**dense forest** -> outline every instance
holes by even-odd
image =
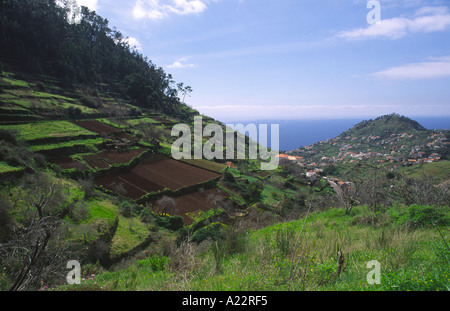
[[[108,21],[85,7],[81,7],[80,14],[80,20],[76,23],[68,23],[72,1],[66,0],[57,2],[53,0],[0,0],[0,68],[2,63],[15,64],[19,70],[30,72],[50,75],[70,83],[78,83],[87,84],[95,82],[122,86],[137,106],[156,110],[172,114],[179,112],[181,103],[177,96],[179,92],[191,91],[190,87],[180,83],[176,84],[171,74],[165,73],[163,69],[157,66],[130,46],[126,37],[118,31],[110,28]]]

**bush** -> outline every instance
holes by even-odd
[[[164,256],[160,256],[156,254],[153,255],[143,260],[138,261],[137,264],[140,267],[149,267],[154,271],[161,271],[165,270],[169,263],[169,259],[168,258]]]
[[[102,240],[97,240],[93,244],[92,243],[88,249],[88,253],[87,253],[89,261],[96,264],[97,260],[101,265],[104,265],[108,263],[110,258],[109,259],[110,248],[108,243]]]
[[[147,207],[143,208],[140,214],[141,221],[147,224],[152,223],[155,219],[156,218],[154,214],[152,212],[149,206],[145,206]]]
[[[2,243],[8,241],[12,232],[13,226],[14,224],[12,219],[9,214],[9,210],[12,209],[12,203],[8,200],[2,197],[0,197],[0,243]]]
[[[133,210],[132,204],[128,201],[123,201],[119,206],[119,213],[123,216],[127,218],[132,217],[132,208]]]
[[[83,190],[84,194],[84,199],[89,199],[93,197],[94,197],[95,187],[94,180],[91,175],[87,178],[80,178],[78,181],[80,184]]]
[[[448,207],[438,207],[428,206],[413,204],[408,207],[404,208],[399,207],[397,208],[392,208],[388,211],[391,217],[396,223],[405,224],[413,228],[425,227],[435,225],[442,226],[446,226],[450,225],[450,212]]]
[[[199,229],[193,234],[192,239],[193,242],[199,243],[207,239],[211,239],[215,241],[217,241],[221,236],[221,229],[225,226],[221,223],[213,223],[211,224],[206,226]]]
[[[449,225],[450,223],[449,211],[448,208],[441,208],[429,206],[411,205],[408,209],[408,214],[409,218],[408,218],[407,222],[410,226],[415,228],[434,225],[445,226]]]
[[[17,140],[16,139],[15,135],[17,135],[17,131],[15,134],[13,131],[8,130],[0,129],[0,140],[2,140],[10,143],[13,145],[17,146],[18,144]]]
[[[102,107],[103,105],[103,104],[100,99],[89,95],[82,94],[79,99],[82,104],[87,107],[93,109],[98,109]]]
[[[232,184],[236,182],[234,177],[230,172],[226,171],[225,170],[224,177],[224,181],[228,183],[232,183]]]
[[[82,114],[82,112],[80,108],[71,106],[70,107],[66,109],[67,113],[70,118],[77,118],[81,116]]]
[[[183,218],[180,216],[156,216],[156,219],[157,225],[173,231],[176,231],[184,227]]]
[[[244,253],[248,246],[248,239],[246,233],[239,230],[233,227],[226,227],[221,231],[221,235],[219,240],[219,244],[228,256],[236,253]]]
[[[261,197],[262,191],[264,187],[262,183],[258,181],[253,183],[248,186],[242,188],[241,194],[244,199],[248,204],[252,204],[258,202]]]
[[[86,202],[82,202],[78,204],[77,204],[72,208],[74,209],[70,211],[69,215],[72,221],[76,222],[74,223],[79,223],[83,221],[87,220],[90,214],[89,208],[87,203]]]

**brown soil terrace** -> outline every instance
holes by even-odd
[[[96,184],[112,191],[119,191],[123,195],[133,199],[137,199],[149,192],[161,190],[165,188],[172,190],[177,190],[184,187],[190,186],[216,178],[219,174],[170,159],[165,159],[147,164],[139,164],[129,172],[115,176],[107,176],[96,179]]]
[[[90,131],[100,134],[109,134],[121,132],[121,130],[111,126],[105,124],[99,121],[95,120],[90,120],[86,121],[73,121],[71,122]]]

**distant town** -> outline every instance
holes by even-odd
[[[410,134],[405,132],[399,133],[393,133],[387,137],[383,137],[372,135],[359,137],[349,136],[339,136],[335,138],[321,141],[309,146],[305,146],[291,151],[287,151],[279,155],[280,159],[286,159],[293,162],[296,162],[308,169],[306,176],[311,177],[317,173],[322,172],[324,167],[335,164],[344,163],[357,163],[364,160],[372,159],[377,163],[395,163],[401,166],[437,162],[442,160],[441,151],[448,149],[450,145],[445,131],[427,131]]]

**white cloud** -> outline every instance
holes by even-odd
[[[382,79],[396,80],[405,79],[428,79],[437,78],[450,77],[450,56],[446,56],[448,57],[432,58],[427,62],[413,63],[394,67],[381,71],[371,74],[371,76]]]
[[[98,8],[98,0],[77,0],[77,2],[80,6],[84,6],[89,8],[92,11],[96,11]]]
[[[180,15],[197,14],[201,13],[207,9],[208,0],[137,0],[133,8],[133,17],[136,19],[141,19],[146,18],[154,20],[159,20],[167,17],[173,14]]]
[[[192,68],[196,67],[196,65],[191,63],[185,63],[188,61],[188,57],[183,57],[176,60],[170,65],[167,66],[168,68],[173,69],[177,69]]]
[[[338,37],[348,40],[359,40],[375,38],[379,38],[398,39],[412,33],[426,33],[438,31],[443,31],[450,28],[450,14],[447,7],[423,7],[416,12],[412,18],[399,17],[388,19],[382,19],[381,23],[371,25],[365,28],[361,28],[342,32],[338,34]]]
[[[131,48],[136,50],[138,51],[142,51],[142,46],[138,39],[137,39],[133,37],[129,37],[124,40],[124,41],[128,43]]]

